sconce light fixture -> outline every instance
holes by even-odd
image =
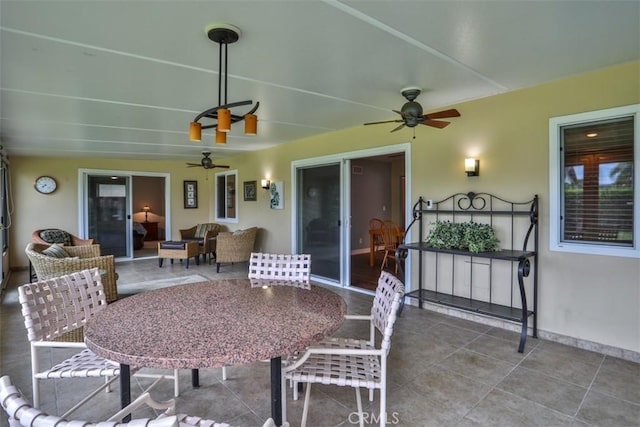
[[[148,222],[148,214],[150,210],[150,207],[148,205],[144,205],[146,206],[143,206],[142,211],[146,212],[145,213],[145,222]]]
[[[266,179],[262,179],[261,182],[261,187],[264,189],[270,189],[270,180]]]
[[[468,177],[473,176],[479,176],[479,160],[474,158],[466,158],[465,161],[465,171]]]

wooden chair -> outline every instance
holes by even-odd
[[[34,406],[38,408],[40,401],[39,380],[102,377],[106,378],[105,384],[100,387],[83,399],[63,415],[67,416],[113,382],[120,373],[120,365],[96,355],[93,351],[86,348],[84,342],[60,341],[59,339],[72,331],[82,328],[91,317],[105,308],[107,303],[99,269],[94,268],[62,276],[23,285],[18,288],[19,300],[30,343],[33,398]],[[37,356],[45,348],[80,349],[79,353],[73,355],[49,367],[41,367],[40,363],[43,359]],[[174,379],[176,397],[178,393],[178,378],[176,369],[173,376],[166,377]],[[139,376],[158,377],[157,375],[138,374]]]
[[[401,234],[399,227],[391,221],[384,221],[381,229],[382,233],[382,238],[384,249],[384,255],[381,267],[381,271],[386,267],[389,259],[393,259],[395,266],[395,273],[397,276],[398,268],[398,261],[396,258],[395,253],[398,247]]]
[[[243,230],[239,230],[232,232],[220,232],[216,239],[216,250],[215,254],[216,266],[216,271],[219,272],[221,263],[232,263],[249,261],[251,254],[253,250],[257,233],[257,226]]]
[[[329,338],[316,345],[288,357],[283,370],[283,380],[288,379],[293,383],[294,401],[298,398],[297,383],[306,383],[305,399],[301,426],[305,426],[308,413],[309,398],[312,383],[330,384],[355,388],[360,425],[362,427],[364,422],[360,392],[361,387],[369,389],[371,401],[375,389],[380,390],[380,398],[379,419],[381,427],[386,425],[387,356],[390,350],[393,328],[404,291],[404,286],[400,280],[384,270],[380,276],[370,315],[347,315],[344,319],[365,320],[369,321],[370,331],[368,339],[346,338]],[[375,346],[376,330],[383,334],[379,348]],[[286,408],[283,407],[283,421],[286,421]]]
[[[30,405],[16,386],[12,384],[10,377],[4,375],[0,380],[0,404],[9,417],[9,426],[14,427],[22,426],[27,427],[116,427],[187,427],[230,427],[228,423],[221,423],[184,414],[175,415],[175,399],[163,402],[156,401],[149,395],[149,389],[141,395],[129,405],[112,416],[107,420],[99,422],[92,422],[77,420],[69,420],[45,413]],[[136,410],[145,406],[157,410],[163,411],[157,418],[134,419],[128,422],[121,423],[117,421],[131,415]],[[275,427],[273,420],[269,418],[262,427]]]
[[[374,248],[374,252],[378,252],[378,246],[383,246],[383,243],[381,234],[381,230],[384,222],[382,219],[373,217],[369,221],[369,229],[375,233],[373,237]]]

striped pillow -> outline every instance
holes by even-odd
[[[42,251],[42,254],[48,256],[56,258],[64,258],[71,257],[69,253],[63,249],[63,247],[59,245],[54,243],[48,248]]]

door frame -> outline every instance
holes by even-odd
[[[171,236],[171,177],[169,173],[119,170],[111,169],[91,169],[82,168],[78,170],[78,224],[82,236],[88,236],[88,176],[93,175],[110,176],[115,175],[128,177],[130,185],[127,188],[127,225],[126,229],[127,249],[128,256],[116,258],[116,261],[123,260],[130,260],[134,259],[133,252],[133,242],[132,235],[133,219],[132,182],[133,176],[160,177],[165,179],[165,219],[164,224],[166,232],[166,236]]]
[[[351,286],[350,281],[351,276],[350,253],[351,212],[350,201],[351,197],[350,184],[350,164],[351,160],[403,152],[405,159],[405,194],[411,195],[411,144],[407,142],[397,144],[304,159],[292,161],[291,166],[291,180],[292,184],[291,199],[291,246],[293,253],[297,253],[299,249],[298,244],[299,239],[298,232],[298,194],[297,169],[338,163],[341,165],[340,176],[341,187],[340,208],[341,216],[340,220],[342,225],[340,229],[340,279],[339,283],[316,276],[312,276],[317,282],[335,286],[348,287],[353,290],[359,290],[359,288]],[[412,211],[411,204],[411,196],[405,198],[405,223],[410,224],[410,215]],[[410,259],[408,258],[405,265],[405,271],[410,272]],[[362,292],[371,293],[365,290]]]

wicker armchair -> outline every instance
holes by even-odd
[[[49,244],[30,243],[25,250],[27,256],[33,265],[38,280],[42,280],[61,276],[69,273],[97,267],[101,270],[101,276],[105,291],[107,302],[112,302],[118,299],[114,255],[109,255],[101,256],[100,251],[100,245],[68,246],[64,246],[64,250],[71,256],[67,258],[56,258],[42,254],[42,251],[48,248]]]
[[[179,230],[182,241],[197,241],[199,245],[199,252],[205,261],[208,254],[211,255],[215,253],[216,249],[216,242],[215,238],[221,230],[221,225],[214,223],[202,223],[204,224],[199,224],[188,229]]]
[[[32,240],[34,243],[47,244],[58,243],[67,246],[71,246],[92,245],[96,243],[94,239],[82,239],[66,231],[58,229],[41,229],[33,231],[32,235]]]
[[[239,230],[232,232],[220,232],[216,239],[216,271],[219,272],[220,266],[223,263],[245,262],[249,260],[253,251],[254,246],[257,233],[257,226],[243,230]]]

